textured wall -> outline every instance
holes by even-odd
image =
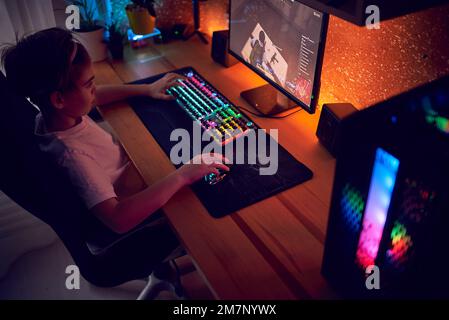
[[[220,30],[228,29],[228,10],[229,4],[228,0],[209,0],[201,4],[200,8],[201,12],[200,18],[201,22],[201,26],[203,26],[204,31],[211,35],[213,31]]]
[[[329,25],[322,74],[322,84],[320,94],[320,105],[324,102],[345,101],[353,103],[357,108],[362,108],[449,73],[449,4],[441,7],[418,12],[391,20],[382,22],[379,30],[369,30],[363,27],[358,27],[338,18],[331,16]]]
[[[156,7],[157,15],[157,19],[156,23],[158,27],[164,28],[173,26],[175,24],[184,24],[193,23],[192,6],[192,0],[164,0]]]
[[[160,27],[168,27],[178,23],[193,24],[193,15],[192,0],[160,0],[160,4],[157,9],[158,17],[157,25]],[[200,22],[201,30],[211,35],[213,31],[218,30],[227,29],[228,27],[227,13],[228,9],[228,0],[209,0],[205,1],[200,1]]]

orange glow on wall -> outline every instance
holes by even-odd
[[[229,4],[228,0],[209,0],[201,3],[200,12],[201,10],[200,19],[200,24],[202,27],[203,32],[205,32],[210,35],[215,31],[228,29],[228,8]]]
[[[321,79],[321,89],[318,103],[319,107],[324,103],[337,102],[349,102],[361,109],[449,73],[449,4],[434,8],[381,22],[379,30],[360,27],[333,16],[330,17]],[[211,35],[214,30],[228,29],[228,0],[208,0],[200,3],[201,30]],[[164,24],[193,23],[191,0],[164,0],[158,17]]]
[[[438,78],[449,73],[449,5],[446,5],[381,22],[379,30],[372,30],[354,25],[331,15],[330,19],[322,72],[319,104],[330,102],[349,102],[358,108],[364,108],[389,97],[393,96],[424,83]]]

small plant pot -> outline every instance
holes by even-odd
[[[146,8],[144,8],[137,6],[128,5],[126,8],[126,12],[129,22],[131,28],[134,34],[141,35],[149,34],[153,32],[155,27],[156,18],[151,15]]]
[[[104,28],[100,27],[97,29],[92,31],[82,32],[81,31],[75,32],[75,36],[86,49],[90,56],[92,60],[92,62],[96,62],[105,60],[108,56],[107,47],[104,41]]]

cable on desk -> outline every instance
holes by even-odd
[[[297,107],[298,109],[286,115],[280,116],[266,115],[261,113],[257,113],[250,110],[246,108],[239,106],[235,106],[239,109],[244,111],[261,118],[280,119],[288,117],[298,112],[303,110],[303,108],[299,107]]]

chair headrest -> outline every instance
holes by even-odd
[[[86,211],[70,184],[68,178],[61,174],[60,170],[45,153],[41,152],[34,131],[35,118],[38,111],[26,98],[15,95],[9,86],[5,76],[1,73],[0,78],[0,141],[2,148],[0,171],[1,176],[0,187],[8,196],[31,213],[49,224],[55,229],[60,220],[61,208],[71,207]],[[82,212],[72,212],[65,210],[66,214],[81,215]]]

